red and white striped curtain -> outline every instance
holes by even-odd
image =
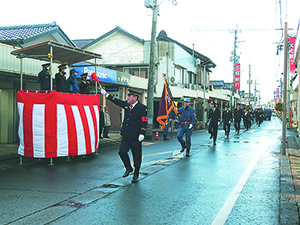
[[[18,154],[29,157],[44,158],[83,155],[95,152],[98,147],[99,127],[99,101],[100,95],[88,95],[61,93],[54,91],[47,93],[34,93],[18,91],[17,96],[18,108],[20,120],[19,121],[19,131],[18,131],[20,142],[18,150]]]

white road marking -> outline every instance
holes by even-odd
[[[233,207],[248,179],[252,171],[263,154],[267,148],[263,148],[263,151],[262,151],[252,160],[237,184],[232,191],[230,195],[221,209],[212,223],[212,225],[220,225],[225,224],[226,221]],[[279,134],[276,139],[280,136]]]

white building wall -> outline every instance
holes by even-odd
[[[101,53],[103,59],[101,60],[101,64],[129,64],[144,63],[143,53],[144,55],[144,45],[118,32],[113,34],[86,49],[89,51]]]

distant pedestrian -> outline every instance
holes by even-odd
[[[240,103],[237,103],[236,110],[235,108],[233,116],[234,118],[234,124],[235,130],[237,133],[238,135],[240,131],[240,124],[241,120],[243,117],[244,113],[242,109],[240,109]]]
[[[42,65],[43,70],[39,72],[38,76],[40,84],[40,90],[51,90],[51,86],[50,88],[51,82],[51,76],[50,72],[51,70],[51,66],[50,68],[51,64],[50,63],[46,63]]]
[[[263,123],[264,117],[264,116],[263,112],[261,108],[259,108],[257,114],[258,127],[261,127],[259,126]]]
[[[77,71],[75,69],[71,69],[70,71],[70,75],[68,79],[67,78],[68,88],[69,93],[76,93],[74,94],[78,93],[79,89],[77,79],[76,81]]]
[[[104,117],[104,126],[103,137],[105,138],[109,138],[108,133],[109,133],[109,129],[111,125],[110,114],[108,110],[108,106],[105,106],[104,109],[104,113],[103,111]]]
[[[90,82],[87,79],[87,77],[88,73],[85,73],[81,74],[81,80],[82,80],[79,86],[80,92],[82,94],[87,94],[91,93],[89,91]]]
[[[210,139],[213,139],[213,145],[216,145],[216,141],[218,132],[218,125],[220,124],[221,114],[220,116],[220,111],[217,107],[217,104],[214,102],[211,103],[211,108],[208,113],[208,122],[209,120],[208,133],[210,133],[211,134]]]
[[[180,114],[179,120],[180,120],[179,126],[177,134],[177,138],[180,143],[182,148],[179,152],[184,152],[185,148],[187,149],[186,152],[186,156],[188,157],[190,156],[191,140],[192,130],[194,123],[195,125],[195,120],[196,116],[195,111],[191,106],[190,108],[191,101],[190,103],[190,98],[185,98],[184,101],[184,107],[178,109],[178,114]],[[184,141],[183,137],[185,133],[185,139]]]
[[[104,126],[104,116],[103,107],[101,104],[99,109],[100,111],[100,119],[99,123],[100,121],[99,127],[100,131],[99,135],[100,139],[104,138],[102,136],[102,134]]]
[[[230,108],[229,105],[226,105],[226,109],[222,112],[222,114],[223,130],[225,131],[225,135],[228,139],[229,138],[230,128],[231,122],[233,121],[232,116],[232,112],[228,109]]]
[[[68,92],[68,88],[66,76],[65,77],[66,73],[65,71],[67,67],[66,63],[62,64],[58,66],[59,72],[55,74],[56,91],[61,92],[67,93]]]
[[[145,136],[147,127],[147,107],[138,101],[138,99],[141,94],[142,93],[132,89],[128,89],[129,93],[128,92],[127,102],[116,98],[107,93],[104,89],[101,88],[101,94],[106,96],[108,100],[121,107],[125,110],[124,120],[121,129],[121,134],[122,138],[120,146],[118,153],[126,169],[126,170],[122,177],[127,177],[133,170],[128,153],[130,148],[133,156],[134,168],[135,166],[134,174],[132,180],[132,184],[138,181],[142,158],[142,142]]]
[[[245,130],[246,130],[250,129],[251,119],[250,114],[248,109],[245,109],[244,112],[243,118]]]

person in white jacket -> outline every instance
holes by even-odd
[[[105,106],[104,109],[104,126],[103,137],[105,138],[109,138],[108,134],[109,132],[109,128],[111,125],[110,114],[108,110],[108,106]]]

